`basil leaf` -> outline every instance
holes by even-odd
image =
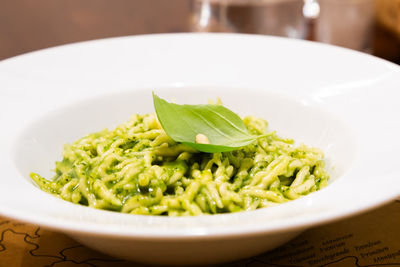
[[[236,114],[230,110],[220,105],[181,105],[167,102],[153,93],[153,100],[155,109],[158,119],[167,135],[175,141],[180,142],[198,150],[204,152],[212,153],[219,152],[231,151],[250,144],[258,138],[263,136],[254,136],[249,133],[241,118]]]

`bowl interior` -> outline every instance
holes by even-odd
[[[263,92],[246,88],[240,89],[224,88],[194,87],[190,88],[166,88],[156,91],[163,97],[167,99],[175,99],[177,103],[196,104],[207,103],[208,99],[222,98],[224,105],[242,116],[252,115],[266,119],[269,123],[268,131],[276,130],[279,135],[286,138],[292,138],[296,141],[296,145],[303,143],[307,145],[321,148],[326,154],[327,168],[334,180],[343,175],[352,165],[356,156],[356,141],[349,126],[347,124],[308,101],[306,105],[302,99],[295,99],[276,93]],[[90,133],[113,127],[128,120],[134,114],[144,114],[154,112],[151,96],[151,90],[136,90],[122,93],[108,94],[88,100],[65,106],[42,117],[24,129],[21,135],[17,140],[15,149],[16,153],[14,159],[18,169],[24,178],[29,179],[29,173],[36,172],[41,174],[48,178],[52,177],[51,169],[53,169],[56,160],[61,160],[62,146]]]

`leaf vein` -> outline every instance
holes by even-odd
[[[244,134],[248,136],[250,134],[247,131],[241,128],[240,128],[237,126],[227,118],[221,114],[213,110],[208,106],[206,106],[207,109],[221,118],[227,122],[233,127]]]

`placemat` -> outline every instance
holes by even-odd
[[[230,267],[266,267],[275,266],[288,267],[311,266],[349,267],[358,266],[362,267],[373,266],[400,266],[400,201],[395,201],[383,207],[355,217],[310,229],[282,247],[258,256],[238,262],[215,266]],[[47,266],[62,267],[77,266],[120,267],[125,266],[142,267],[146,265],[115,259],[90,249],[80,244],[63,234],[47,230],[38,226],[19,222],[0,217],[0,266],[8,267],[21,266]]]

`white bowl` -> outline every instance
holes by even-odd
[[[357,214],[378,206],[400,195],[399,143],[400,131],[400,67],[367,55],[340,48],[309,42],[259,36],[223,34],[168,34],[107,39],[53,48],[5,60],[0,63],[0,170],[0,214],[63,232],[88,246],[114,256],[141,262],[159,264],[196,264],[215,263],[245,258],[279,246],[309,227]],[[131,215],[93,209],[60,200],[38,189],[28,177],[32,170],[51,178],[55,160],[60,160],[62,145],[89,133],[126,121],[132,114],[152,112],[151,90],[182,103],[205,103],[209,98],[221,97],[225,105],[242,115],[252,114],[265,118],[279,134],[321,148],[326,152],[328,167],[332,177],[330,184],[324,189],[294,201],[275,207],[240,213],[208,216],[177,218]]]

